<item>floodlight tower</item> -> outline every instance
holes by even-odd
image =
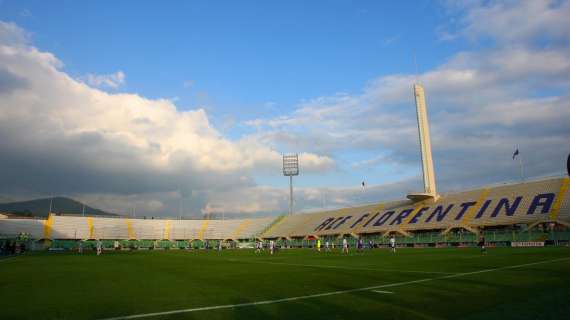
[[[299,169],[298,154],[291,154],[287,155],[283,155],[283,172],[284,176],[289,176],[290,180],[290,198],[289,211],[289,215],[293,215],[293,176],[299,175]]]
[[[424,192],[412,193],[408,195],[408,198],[414,201],[419,201],[427,199],[437,199],[438,197],[436,187],[435,175],[432,156],[430,136],[429,126],[425,98],[425,92],[423,86],[414,83],[413,90],[415,98],[418,126],[420,150],[422,163],[422,167],[424,187]]]

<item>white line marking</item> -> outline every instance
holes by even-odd
[[[389,291],[377,290],[372,290],[373,292],[387,294],[393,294],[394,292]]]
[[[460,273],[434,278],[428,278],[416,280],[386,284],[368,287],[328,292],[309,295],[300,296],[271,300],[266,300],[253,302],[203,307],[192,308],[150,313],[132,315],[101,319],[102,320],[125,320],[168,315],[204,311],[224,309],[271,304],[316,298],[349,293],[367,291],[371,291],[377,289],[388,288],[402,286],[411,284],[427,282],[435,280],[455,278],[471,275],[496,271],[520,268],[560,261],[570,260],[570,258],[561,258],[559,259],[555,259],[517,265],[487,269],[464,273]]]
[[[345,269],[348,270],[360,270],[382,272],[393,272],[408,273],[431,274],[439,274],[452,275],[457,273],[444,272],[434,271],[427,271],[409,270],[387,269],[370,268],[352,267],[346,266],[324,265],[303,264],[289,263],[280,262],[272,261],[257,261],[237,260],[233,259],[227,261],[237,262],[252,263],[267,264],[284,265],[304,267],[317,268]]]

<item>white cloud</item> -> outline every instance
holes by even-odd
[[[26,45],[29,41],[30,35],[24,30],[18,27],[15,23],[0,21],[0,43],[6,45],[17,46]]]
[[[547,40],[554,39],[563,39],[567,41],[570,36],[570,2],[566,1],[544,0],[530,0],[518,1],[512,0],[500,2],[483,2],[476,5],[470,4],[467,11],[462,20],[463,27],[462,34],[469,37],[487,36],[496,39],[499,43],[508,44],[540,40],[545,36]]]
[[[109,74],[100,74],[102,75],[94,74],[88,74],[84,77],[84,81],[91,86],[98,88],[107,88],[116,89],[125,84],[125,79],[126,77],[123,71],[119,71]]]
[[[49,53],[43,52],[28,44],[23,30],[12,24],[2,23],[0,29],[0,84],[7,83],[0,88],[0,131],[3,154],[0,158],[0,171],[5,179],[1,188],[6,194],[18,190],[34,194],[50,192],[68,194],[107,195],[99,198],[102,204],[111,203],[110,199],[124,199],[125,194],[144,194],[148,210],[156,210],[161,193],[179,190],[195,211],[200,210],[213,193],[254,185],[252,172],[280,172],[281,153],[251,135],[235,141],[228,140],[211,124],[204,109],[179,111],[173,101],[166,99],[148,99],[136,94],[104,92],[92,86],[114,88],[124,83],[125,75],[120,71],[110,75],[90,75],[82,82],[72,78],[61,70],[62,63]],[[302,159],[305,171],[319,171],[334,167],[333,160],[323,155],[303,154]]]

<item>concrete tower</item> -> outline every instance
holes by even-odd
[[[409,199],[416,201],[424,200],[430,198],[437,198],[436,186],[434,169],[432,155],[430,137],[429,125],[426,105],[424,88],[418,84],[414,84],[413,88],[415,99],[418,124],[419,138],[421,153],[422,165],[424,188],[424,192],[418,193],[413,193],[408,195]]]

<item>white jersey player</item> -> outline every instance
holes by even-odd
[[[396,241],[394,236],[393,235],[390,239],[390,246],[392,250],[393,253],[397,252],[396,251]]]
[[[342,251],[343,253],[347,253],[347,254],[349,253],[348,248],[348,243],[346,238],[343,238],[342,244],[343,242],[343,247]]]
[[[97,255],[99,256],[102,252],[102,242],[99,240],[97,240],[96,247]]]
[[[275,244],[274,240],[270,240],[269,247],[271,256],[272,254],[273,256],[275,248]]]

